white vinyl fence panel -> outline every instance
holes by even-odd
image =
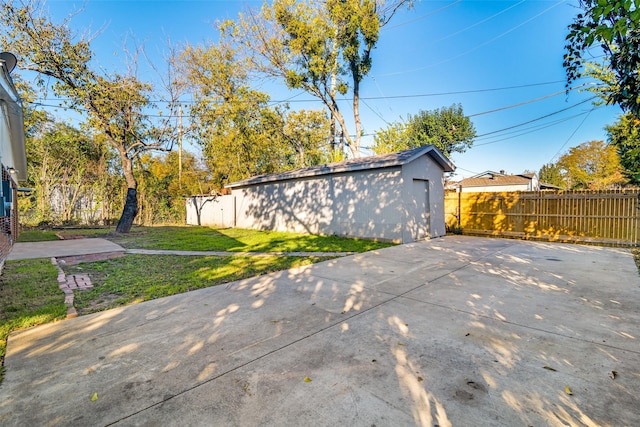
[[[231,195],[224,195],[222,196],[193,196],[186,199],[186,221],[188,225],[196,225],[222,227],[222,228],[235,227],[235,196]]]

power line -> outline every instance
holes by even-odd
[[[381,114],[372,108],[366,101],[362,100],[362,103],[379,118],[386,124],[389,125],[391,124],[383,118]]]
[[[566,90],[562,90],[554,93],[542,96],[537,98],[511,105],[479,113],[472,114],[467,116],[469,118],[501,111],[508,109],[514,108],[546,99],[562,94],[566,93]],[[584,84],[576,87],[577,88],[584,86]]]
[[[437,92],[411,95],[396,95],[386,96],[364,97],[359,98],[363,100],[405,99],[410,98],[432,97],[479,93],[493,92],[533,87],[556,84],[566,82],[563,80],[555,80],[557,81],[543,82],[493,88],[464,90],[460,91]],[[267,103],[279,104],[284,103],[307,102],[322,102],[316,98],[299,100],[294,98],[305,92],[301,92],[293,96],[284,100],[271,100]],[[31,104],[47,106],[52,106],[39,103],[41,102],[51,101],[58,102],[62,102],[69,101],[69,98],[39,98]],[[157,100],[151,100],[150,103],[171,103],[175,101]],[[193,104],[198,101],[180,101],[179,104]],[[353,98],[345,98],[340,99],[343,101],[353,101]],[[70,107],[58,106],[61,108],[72,108]]]
[[[513,129],[547,118],[583,104],[598,97],[594,96],[570,106],[525,122],[476,136],[476,140],[488,137]],[[514,108],[564,93],[564,91],[560,91],[520,103],[470,115],[470,117],[493,113],[507,109]],[[474,144],[474,146],[481,146],[496,143],[504,140],[509,139],[552,126],[563,121],[579,116],[586,113],[582,113],[566,119],[562,119],[552,123],[533,128],[515,136],[487,142]],[[45,107],[60,108],[65,110],[72,109],[88,112],[88,110],[80,108],[74,108],[57,105],[53,105],[36,102],[32,102],[33,105],[39,105]],[[478,91],[485,91],[502,90],[548,84],[557,82],[548,82],[546,83],[541,83],[517,86],[513,86],[504,88],[484,89]],[[362,103],[389,126],[389,123],[374,109],[365,101]],[[140,114],[141,117],[154,118],[169,118],[165,115]],[[362,136],[371,136],[376,134],[367,133]],[[570,137],[570,138],[578,131],[579,126]],[[561,148],[561,149],[568,143],[568,139]],[[193,119],[196,116],[186,116]],[[587,117],[585,117],[581,124],[585,121]],[[375,97],[376,100],[381,97]],[[459,91],[462,92],[470,92],[468,91]]]
[[[460,3],[463,0],[458,0],[433,11],[420,16],[411,20],[391,26],[386,26],[381,29],[381,31],[388,30],[396,28],[413,23],[426,18],[432,16]]]
[[[584,123],[592,112],[595,110],[595,107],[589,111],[585,117],[576,128],[556,153],[551,159],[549,163],[552,163],[553,161],[558,155],[561,151],[573,137]]]
[[[532,126],[524,129],[518,130],[513,130],[510,132],[506,132],[501,135],[495,135],[478,138],[474,139],[474,145],[486,145],[514,138],[530,133],[536,132],[540,130],[543,130],[587,114],[589,112],[582,112],[577,114],[553,121]],[[496,138],[500,138],[502,139],[495,140],[482,144],[476,144],[477,141],[488,140],[494,139]],[[504,135],[511,135],[513,136],[504,137]]]
[[[576,107],[587,102],[591,101],[598,96],[594,96],[592,97],[562,109],[539,117],[516,125],[511,126],[498,130],[486,133],[481,135],[477,135],[477,137],[483,137],[489,135],[494,134],[526,125],[560,113]],[[479,144],[477,145],[487,145],[485,144]]]
[[[561,4],[565,3],[565,0],[561,0],[539,13],[515,26],[493,38],[478,45],[473,48],[461,53],[460,54],[426,66],[409,70],[399,71],[399,72],[383,74],[382,76],[391,76],[405,74],[420,71],[440,65],[454,60],[464,56],[503,37],[528,23]]]
[[[441,42],[457,35],[463,33],[492,19],[524,3],[527,0],[521,0],[521,1],[506,8],[488,17],[458,31],[423,46],[424,47],[428,47],[432,46]]]

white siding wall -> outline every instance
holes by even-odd
[[[194,196],[186,199],[186,211],[187,209],[186,221],[188,225],[192,225],[213,226],[226,228],[235,226],[235,197],[232,195],[225,195],[223,196]]]
[[[27,173],[22,106],[12,81],[4,68],[0,65],[0,160],[5,167],[14,169],[15,174],[11,174],[14,180],[27,180]]]
[[[462,192],[498,192],[521,191],[530,191],[530,184],[522,184],[520,185],[512,184],[510,185],[505,185],[499,186],[501,185],[478,187],[462,187]]]
[[[358,171],[263,184],[232,189],[237,202],[237,212],[236,223],[237,227],[320,234],[375,238],[398,241],[402,239],[402,230],[404,214],[402,203],[400,167],[368,171]]]

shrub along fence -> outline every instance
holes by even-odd
[[[448,230],[461,230],[464,234],[509,237],[555,241],[593,243],[615,245],[637,245],[640,240],[640,188],[599,191],[588,190],[568,191],[512,192],[448,192],[445,196],[445,214]]]

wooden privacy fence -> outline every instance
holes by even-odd
[[[487,235],[556,241],[567,241],[622,245],[637,245],[640,239],[640,188],[628,189],[597,191],[588,190],[572,191],[505,192],[498,193],[488,192],[447,192],[445,196],[445,218],[449,230],[461,229],[464,234]]]

